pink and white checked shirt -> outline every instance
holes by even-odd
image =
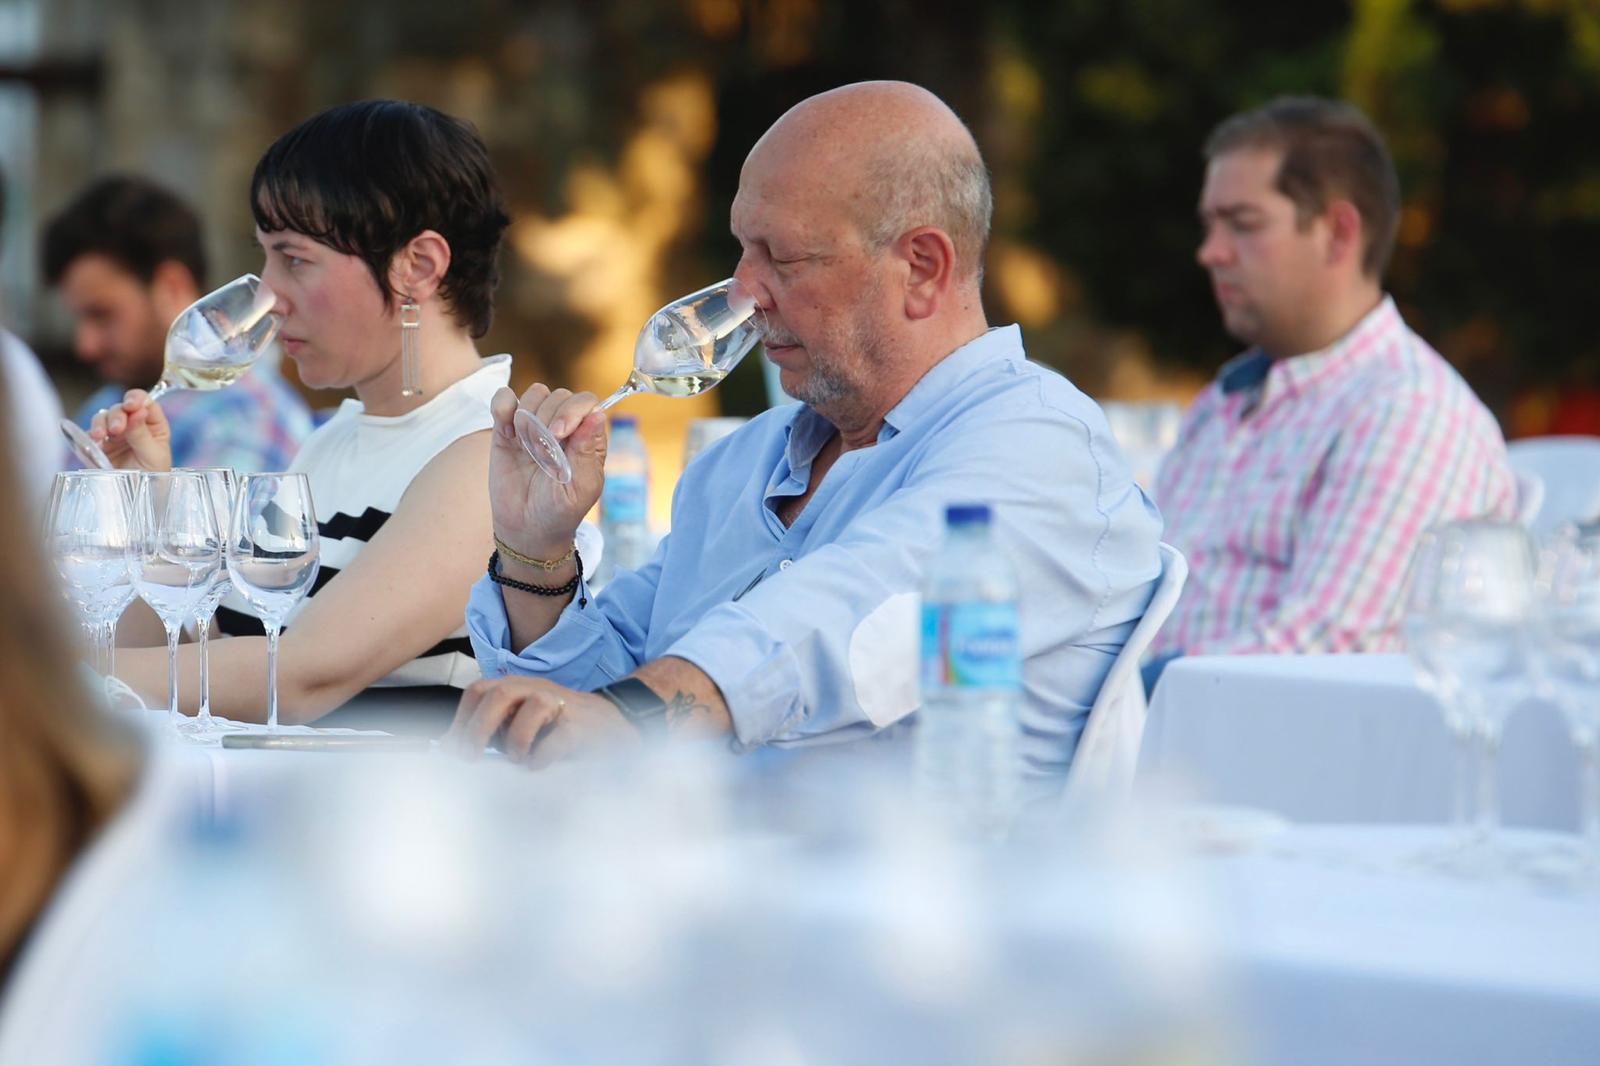
[[[1409,563],[1420,534],[1433,523],[1461,517],[1514,515],[1516,489],[1501,433],[1494,419],[1452,367],[1406,325],[1387,297],[1348,334],[1326,350],[1271,363],[1257,350],[1236,358],[1194,403],[1159,474],[1156,497],[1167,524],[1164,538],[1186,554],[1191,572],[1180,602],[1155,641],[1153,654],[1371,652],[1395,649]]]

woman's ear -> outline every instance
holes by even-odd
[[[395,254],[390,266],[390,284],[394,291],[408,296],[419,304],[431,299],[439,290],[450,266],[452,249],[442,235],[431,229],[420,233]]]

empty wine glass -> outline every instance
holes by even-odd
[[[1471,784],[1473,764],[1472,728],[1456,690],[1453,677],[1436,661],[1436,642],[1430,639],[1442,558],[1441,538],[1434,529],[1424,533],[1413,556],[1402,622],[1404,645],[1419,687],[1431,695],[1438,705],[1454,748],[1450,813],[1452,843],[1443,855],[1450,854],[1464,846],[1470,837]],[[1418,858],[1425,866],[1444,856],[1428,852]]]
[[[193,617],[222,567],[222,543],[208,485],[203,475],[182,470],[145,473],[139,479],[137,513],[140,526],[137,581],[139,593],[160,618],[166,631],[168,658],[168,709],[175,727],[188,729],[178,703],[177,643],[184,622]]]
[[[1416,576],[1407,617],[1407,648],[1433,685],[1453,731],[1465,731],[1471,742],[1475,764],[1470,839],[1452,865],[1455,872],[1471,875],[1494,874],[1501,865],[1497,850],[1498,806],[1496,787],[1498,746],[1506,721],[1532,688],[1529,657],[1525,645],[1526,627],[1533,617],[1534,553],[1525,528],[1515,523],[1479,519],[1448,523],[1433,531],[1434,543]]]
[[[634,369],[625,383],[595,408],[602,412],[631,394],[648,392],[677,397],[695,396],[717,385],[760,340],[765,323],[752,294],[731,277],[667,304],[649,319],[635,343]],[[514,416],[515,429],[527,453],[548,476],[563,484],[570,483],[573,471],[560,443],[532,411],[519,407]]]
[[[304,474],[246,474],[239,481],[227,543],[226,563],[231,584],[251,606],[263,624],[268,639],[267,726],[275,732],[278,718],[277,658],[280,633],[285,621],[310,590],[319,568],[319,537],[309,482]]]
[[[1580,756],[1581,842],[1574,866],[1592,882],[1600,878],[1600,533],[1569,530],[1558,535],[1545,554],[1547,574],[1543,583],[1546,595],[1541,653],[1544,685],[1565,718]]]
[[[200,703],[194,726],[194,735],[208,739],[219,731],[211,715],[209,661],[209,630],[212,618],[230,586],[224,555],[224,565],[219,567],[210,587],[201,600],[194,615],[199,653]],[[235,472],[229,468],[210,468],[197,471],[206,481],[219,531],[224,544],[231,519],[235,488]]]
[[[175,387],[210,391],[230,385],[248,370],[276,337],[283,317],[272,311],[277,296],[254,274],[247,274],[198,299],[175,318],[165,341],[165,363],[160,381],[150,390],[149,399],[154,403]],[[113,465],[98,444],[73,421],[64,418],[59,425],[74,453],[87,466],[109,470]]]
[[[60,577],[67,599],[74,605],[93,652],[95,669],[108,679],[113,672],[115,624],[136,594],[135,573],[138,534],[134,495],[136,475],[118,471],[80,470],[55,475],[45,523],[45,545]]]

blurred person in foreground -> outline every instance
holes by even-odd
[[[81,871],[95,851],[103,856],[114,825],[140,789],[140,749],[133,732],[102,714],[76,661],[62,600],[36,539],[37,526],[22,510],[0,507],[0,580],[7,592],[0,600],[0,676],[6,680],[0,699],[0,1063],[47,1062],[32,1041],[52,999],[72,977],[60,967],[60,952],[74,953],[82,944]],[[14,499],[19,487],[16,447],[8,437],[0,437],[0,499]]]
[[[442,730],[460,689],[480,677],[462,623],[468,595],[491,543],[486,479],[490,445],[490,397],[510,382],[511,356],[480,357],[474,342],[489,329],[503,233],[509,222],[485,146],[469,124],[429,108],[393,100],[335,107],[309,119],[274,142],[256,166],[250,198],[265,262],[260,276],[277,295],[283,349],[312,388],[353,388],[356,395],[310,437],[290,468],[309,477],[321,539],[321,570],[311,592],[284,628],[279,661],[280,716],[288,724],[317,720],[371,685],[406,690],[409,697],[437,695],[442,709],[433,729]],[[266,648],[261,625],[234,592],[217,612],[217,625],[228,639],[211,642],[213,712],[231,719],[261,721],[266,711]],[[96,417],[92,431],[118,465],[161,471],[172,466],[169,422],[143,391],[133,390],[122,405]],[[146,649],[118,654],[118,675],[142,693],[160,698],[166,686],[165,650]],[[403,389],[402,313],[418,316],[420,395]],[[198,702],[195,648],[181,648],[181,710],[193,714]]]
[[[575,472],[571,485],[558,484],[535,468],[512,433],[516,395],[496,394],[490,492],[499,556],[474,591],[467,619],[487,679],[466,691],[452,731],[467,751],[480,751],[498,733],[508,753],[537,763],[612,744],[630,745],[653,733],[730,738],[734,748],[832,744],[883,730],[917,709],[918,592],[950,502],[991,502],[999,541],[1020,577],[1026,759],[1036,774],[1063,773],[1106,671],[1147,605],[1159,575],[1160,516],[1135,485],[1097,406],[1057,373],[1027,361],[1017,326],[989,328],[980,300],[981,269],[992,210],[987,171],[969,131],[942,101],[915,85],[884,82],[849,85],[806,100],[781,117],[748,154],[730,219],[743,253],[734,276],[754,294],[766,320],[765,346],[795,404],[771,410],[707,449],[683,472],[673,504],[671,532],[650,562],[590,597],[572,553],[577,525],[602,491],[606,430],[594,396],[534,386],[521,398],[563,441]]]
[[[171,192],[142,178],[112,175],[90,186],[48,223],[43,237],[42,260],[46,282],[56,290],[73,320],[74,354],[107,382],[81,406],[75,420],[87,429],[96,413],[121,402],[127,389],[152,387],[162,376],[166,333],[177,315],[207,291],[208,279],[201,224],[194,212]],[[164,401],[174,465],[189,468],[228,467],[244,472],[285,470],[313,427],[308,407],[265,357],[230,387],[214,391],[176,390]]]
[[[41,511],[46,503],[54,473],[60,468],[58,444],[60,440],[58,425],[63,414],[60,399],[33,350],[4,325],[10,320],[6,308],[0,306],[0,379],[16,455],[21,465],[22,487],[31,503]],[[6,199],[4,174],[0,172],[0,221],[4,218]]]
[[[1473,516],[1512,517],[1516,490],[1501,433],[1493,417],[1451,366],[1404,323],[1382,283],[1401,213],[1397,175],[1382,137],[1367,118],[1350,105],[1313,98],[1285,98],[1223,121],[1205,144],[1207,167],[1198,210],[1205,235],[1196,258],[1209,274],[1227,332],[1249,346],[1195,402],[1159,475],[1156,494],[1168,523],[1167,539],[1187,555],[1192,570],[1183,596],[1154,643],[1146,684],[1174,657],[1193,654],[1377,652],[1395,648],[1408,564],[1421,533],[1436,522]]]

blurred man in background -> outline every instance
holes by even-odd
[[[149,388],[162,377],[166,331],[175,317],[207,290],[206,263],[200,222],[191,209],[169,191],[140,178],[115,175],[93,184],[49,223],[43,237],[42,262],[47,283],[57,291],[74,320],[74,353],[107,383],[86,401],[76,418],[86,428],[96,412],[119,402],[128,388]],[[215,391],[178,390],[162,402],[171,424],[173,465],[192,468],[229,467],[245,471],[285,470],[313,425],[306,404],[264,360],[230,387]]]
[[[1516,486],[1497,423],[1456,371],[1404,323],[1382,281],[1400,220],[1399,181],[1382,137],[1366,117],[1349,105],[1312,98],[1285,98],[1224,121],[1205,144],[1207,168],[1199,209],[1204,235],[1197,259],[1209,274],[1226,329],[1250,349],[1229,363],[1192,407],[1159,477],[1157,496],[1168,522],[1167,539],[1187,554],[1192,572],[1181,602],[1157,639],[1147,682],[1179,654],[1369,652],[1395,648],[1407,567],[1421,532],[1434,523],[1472,516],[1512,517]]]

